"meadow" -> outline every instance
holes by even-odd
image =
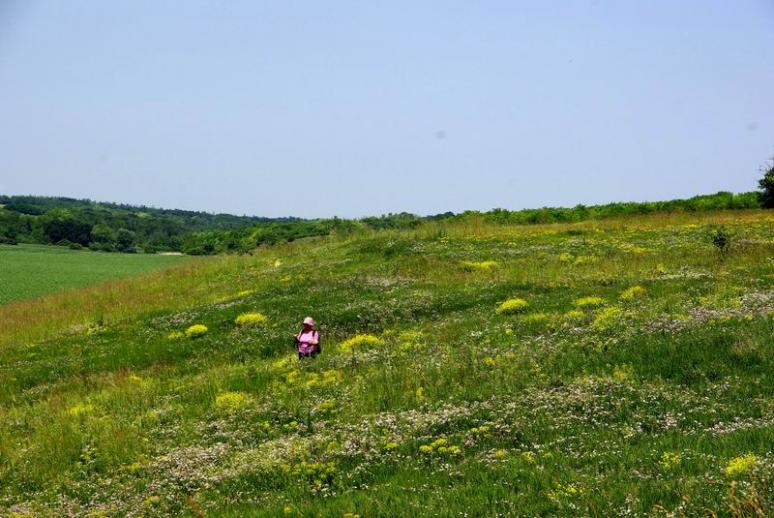
[[[411,230],[365,231],[258,248],[250,255],[211,258],[100,285],[0,306],[0,515],[17,516],[537,516],[768,516],[774,509],[774,212],[759,210],[693,213],[664,213],[561,224],[513,225],[473,218],[452,222],[426,222]],[[295,359],[290,337],[307,314],[318,320],[324,353],[312,361]],[[731,245],[723,251],[716,245],[720,227]]]
[[[72,250],[62,247],[29,244],[11,245],[0,245],[0,304],[23,299],[37,297],[66,289],[77,288],[111,279],[137,274],[173,265],[185,259],[178,256],[147,254],[103,254],[82,250]]]

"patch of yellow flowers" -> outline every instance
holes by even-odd
[[[320,403],[314,408],[320,413],[327,413],[331,411],[336,407],[337,403],[335,399],[327,400]]]
[[[67,414],[73,417],[77,417],[88,414],[92,413],[94,410],[94,406],[91,404],[77,404],[67,410]]]
[[[680,464],[681,462],[681,457],[680,453],[676,452],[664,452],[661,457],[659,464],[663,470],[668,470]]]
[[[268,320],[266,316],[260,313],[256,312],[249,312],[238,315],[235,320],[235,325],[243,327],[258,326],[265,325]]]
[[[251,398],[249,395],[242,392],[223,392],[216,397],[214,404],[216,409],[225,413],[234,413],[242,409],[250,404]]]
[[[637,285],[627,289],[621,293],[620,298],[621,300],[626,301],[637,299],[642,297],[646,295],[647,291],[644,287]]]
[[[511,298],[501,303],[496,310],[496,314],[509,314],[516,313],[522,311],[527,308],[529,304],[526,300],[519,298]]]
[[[187,328],[185,332],[185,336],[189,338],[195,338],[200,337],[206,334],[208,330],[207,326],[200,324],[195,324]]]
[[[343,352],[353,352],[357,350],[378,346],[382,344],[382,340],[375,336],[368,334],[358,334],[344,341],[339,344],[339,350]]]
[[[723,472],[729,477],[733,477],[747,472],[753,468],[757,464],[759,460],[757,456],[751,453],[747,453],[747,454],[733,458],[728,463]]]
[[[420,349],[424,344],[424,337],[421,331],[413,330],[408,330],[398,333],[397,340],[399,344],[398,349],[401,352],[406,352]]]
[[[491,438],[492,436],[490,432],[491,429],[490,426],[485,424],[477,427],[469,428],[469,432],[472,436],[481,437]]]
[[[465,270],[470,271],[490,271],[495,268],[498,267],[498,263],[496,261],[489,260],[485,261],[476,262],[472,261],[461,261],[461,265]]]
[[[447,454],[452,455],[457,455],[461,453],[461,447],[454,445],[449,445],[447,440],[444,438],[439,438],[429,444],[421,445],[419,448],[419,452],[428,455],[433,453],[437,453],[443,455]]]
[[[302,371],[295,369],[285,374],[285,379],[288,384],[295,384],[301,382],[307,388],[311,388],[321,386],[327,386],[339,383],[343,380],[343,375],[341,371],[334,369],[323,371],[322,374],[314,372],[309,372],[302,378]]]
[[[286,474],[298,477],[312,479],[317,486],[321,486],[327,481],[331,479],[336,472],[335,463],[331,462],[324,463],[310,462],[304,460],[299,463],[291,466],[286,464],[281,465]]]
[[[612,327],[621,316],[622,316],[623,312],[620,308],[614,307],[610,307],[604,309],[598,314],[593,323],[594,328],[600,330],[604,330]]]
[[[605,304],[606,300],[601,297],[595,296],[588,296],[586,297],[579,298],[574,301],[574,305],[579,308],[593,307],[597,307]]]

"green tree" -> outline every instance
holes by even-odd
[[[761,202],[764,208],[774,208],[774,158],[764,174],[763,178],[759,180],[759,186],[762,192],[759,194]]]
[[[111,228],[107,225],[103,223],[99,223],[93,227],[91,233],[92,241],[95,242],[105,244],[115,244],[117,240],[117,235],[116,231]]]
[[[90,241],[90,236],[91,226],[87,223],[67,218],[69,219],[53,219],[44,224],[45,233],[51,243],[58,243],[61,241],[69,241],[74,243],[78,243],[84,246],[88,245]]]
[[[133,253],[136,251],[135,246],[135,235],[132,231],[122,228],[117,231],[116,248],[119,252],[129,253]]]

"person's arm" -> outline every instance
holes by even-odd
[[[312,338],[308,343],[311,345],[318,345],[319,341],[319,333],[316,331],[315,331]]]

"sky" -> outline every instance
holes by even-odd
[[[418,214],[668,199],[724,190],[738,192],[755,190],[761,168],[774,151],[774,0],[583,0],[427,1],[91,0],[0,0],[0,194],[55,195],[165,207],[266,216],[355,217],[405,211]]]

